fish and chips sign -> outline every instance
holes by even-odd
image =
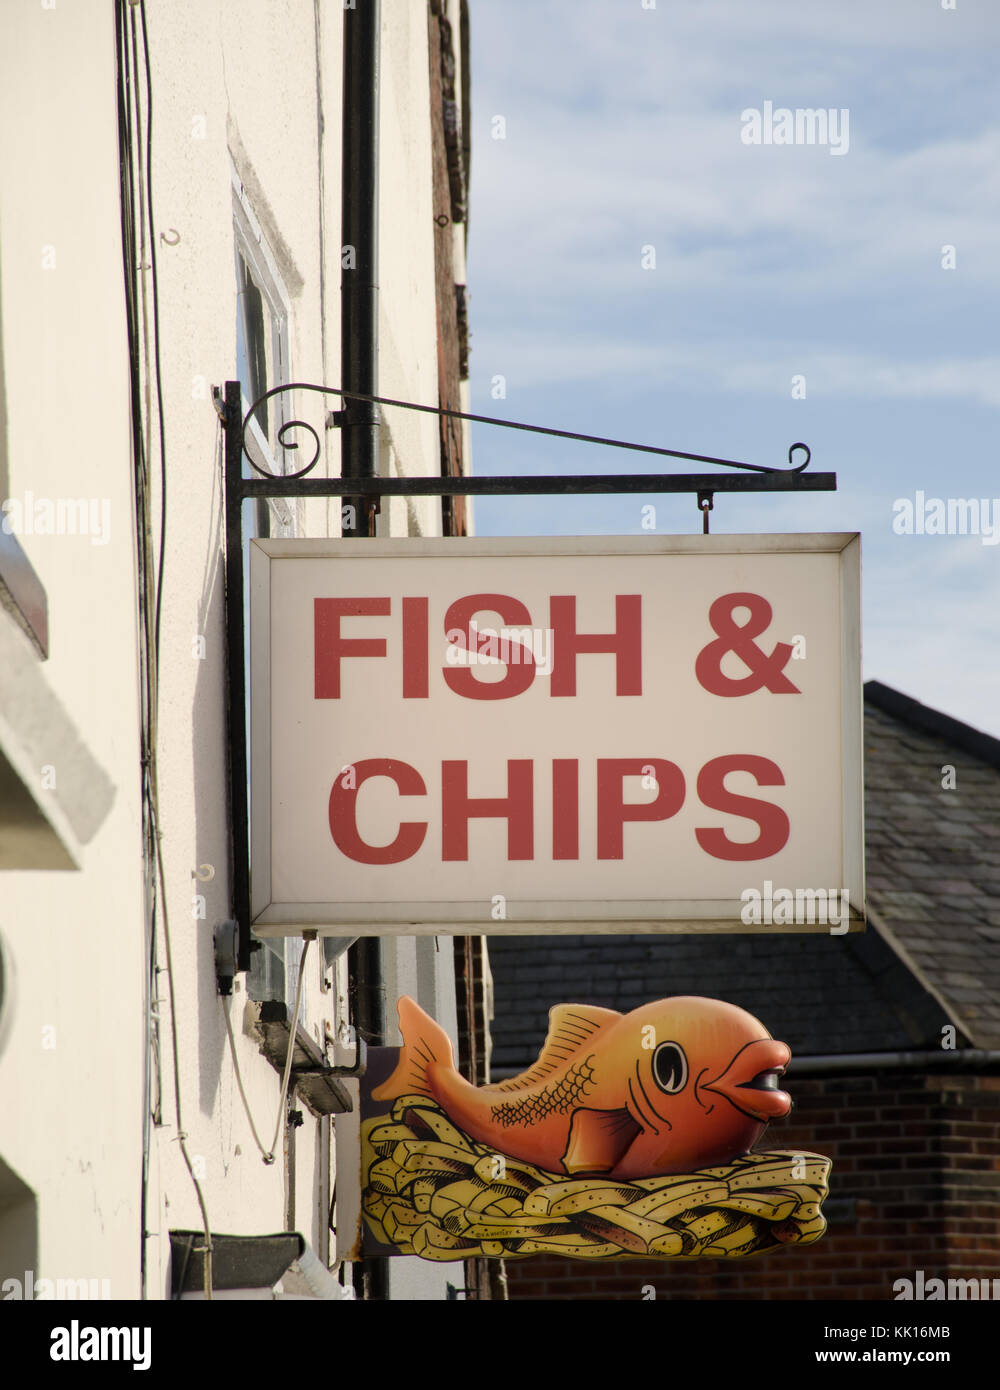
[[[862,815],[859,538],[852,534],[490,540],[268,540],[251,545],[252,917],[258,935],[326,933],[765,931],[843,932],[864,924]]]

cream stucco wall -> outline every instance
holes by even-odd
[[[40,1270],[45,1277],[106,1277],[123,1297],[138,1293],[142,1046],[143,878],[139,827],[138,704],[132,491],[117,180],[113,17],[111,5],[80,5],[49,12],[36,5],[5,8],[0,109],[0,224],[10,497],[20,501],[82,497],[108,503],[109,537],[21,534],[21,542],[48,591],[51,655],[42,672],[116,789],[110,814],[89,846],[74,846],[81,870],[0,874],[0,924],[18,976],[17,1009],[0,1066],[0,1147],[4,1159],[38,1195]]]
[[[4,7],[0,64],[0,260],[10,496],[107,498],[110,537],[21,535],[49,596],[52,655],[40,670],[116,790],[110,812],[89,845],[75,845],[79,871],[0,874],[0,927],[19,976],[17,1011],[0,1063],[0,1157],[37,1193],[41,1276],[110,1279],[113,1296],[138,1298],[143,1090],[144,885],[141,834],[136,571],[117,155],[114,10],[111,0],[75,0],[48,10],[28,3]],[[288,294],[291,372],[300,379],[339,381],[341,8],[309,0],[146,0],[153,79],[153,162],[166,438],[167,513],[159,703],[160,826],[172,939],[184,1126],[215,1231],[259,1234],[286,1228],[284,1165],[263,1165],[239,1099],[214,980],[211,929],[228,914],[223,536],[220,425],[208,392],[236,374],[232,164]],[[437,399],[426,4],[421,0],[385,0],[383,11],[380,280],[381,391],[430,403]],[[163,1125],[153,1129],[148,1213],[149,1297],[168,1291],[168,1229],[200,1226],[199,1207],[176,1140],[165,972],[158,984]],[[387,943],[387,998],[413,993],[455,1033],[451,943],[403,941]],[[322,1242],[322,1121],[307,1113],[296,1137],[294,1225],[317,1250]],[[280,1078],[243,1031],[244,987],[230,1004],[249,1103],[266,1144],[274,1129]],[[426,474],[438,468],[435,418],[387,411],[385,467]],[[301,1020],[318,1041],[335,1018],[337,990],[322,990],[321,948],[311,948]],[[393,1296],[442,1297],[449,1272],[416,1261],[395,1261]],[[298,509],[299,534],[337,534],[339,505],[316,501]],[[420,530],[440,534],[440,505],[430,499],[414,508]],[[339,471],[338,440],[329,432],[320,470]],[[397,506],[391,516],[392,533],[405,535],[411,522]],[[319,399],[295,405],[321,427]]]

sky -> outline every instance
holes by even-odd
[[[1000,546],[979,534],[901,534],[906,503],[983,499],[979,526],[1000,540],[1000,312],[1000,119],[995,100],[1000,8],[996,1],[788,0],[471,0],[470,386],[473,412],[779,467],[796,440],[812,448],[811,470],[838,474],[837,492],[715,496],[713,532],[860,532],[863,539],[863,675],[1000,737]],[[642,506],[654,503],[658,534],[701,530],[694,496],[476,499],[478,535],[642,535]],[[473,425],[473,469],[476,474],[697,471],[700,466]],[[780,143],[782,109],[830,112],[825,143]]]

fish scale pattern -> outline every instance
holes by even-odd
[[[505,1101],[493,1108],[492,1113],[495,1120],[503,1127],[528,1126],[541,1122],[553,1113],[564,1113],[572,1108],[594,1084],[594,1053],[569,1067],[559,1081],[548,1085],[536,1092],[515,1101]]]

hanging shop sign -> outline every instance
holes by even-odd
[[[251,545],[252,917],[257,934],[286,934],[310,928],[334,933],[719,930],[844,932],[863,923],[859,540],[855,534],[502,540],[258,541]]]
[[[367,1230],[359,1253],[413,1254],[444,1262],[482,1256],[509,1259],[539,1254],[598,1260],[629,1258],[736,1258],[818,1240],[827,1227],[821,1206],[827,1194],[831,1160],[813,1153],[755,1149],[770,1120],[788,1115],[792,1099],[778,1084],[791,1052],[749,1013],[724,1001],[690,996],[659,1000],[624,1015],[605,1008],[563,1003],[551,1009],[548,1037],[535,1064],[519,1077],[475,1088],[458,1074],[449,1035],[409,997],[397,1003],[403,1047],[370,1051],[362,1098],[362,1210]]]

